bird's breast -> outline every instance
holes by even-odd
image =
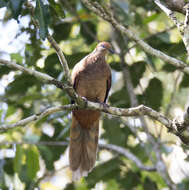
[[[107,85],[107,74],[104,68],[96,66],[95,68],[94,65],[92,69],[88,68],[84,69],[80,75],[79,83],[77,89],[77,93],[80,95],[85,97],[89,100],[97,102],[103,102],[105,97]]]

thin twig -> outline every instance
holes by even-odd
[[[136,164],[139,169],[149,171],[156,171],[156,168],[154,167],[147,166],[143,165],[143,163],[133,154],[128,150],[124,148],[120,147],[116,145],[110,144],[99,144],[100,148],[109,149],[107,150],[113,151],[119,154],[123,155],[130,160],[131,160]]]
[[[37,114],[35,114],[31,116],[17,122],[12,124],[6,124],[0,125],[0,130],[6,130],[14,128],[20,126],[18,127],[24,126],[24,127],[29,123],[33,122],[34,121],[38,121],[44,117],[49,115],[53,113],[65,110],[72,110],[77,107],[75,106],[77,105],[69,104],[71,105],[67,105],[54,107],[49,108]]]

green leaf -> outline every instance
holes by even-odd
[[[54,13],[55,13],[56,16],[60,18],[59,19],[65,18],[65,14],[62,5],[61,7],[61,3],[57,3],[53,0],[49,0],[50,5],[48,6],[50,6],[50,10]]]
[[[160,14],[155,13],[143,19],[143,24],[145,25],[151,22],[152,21],[156,20],[159,15]]]
[[[189,87],[189,75],[188,74],[184,74],[184,76],[180,85],[181,88],[184,88]]]
[[[48,33],[48,25],[50,22],[50,18],[49,7],[48,5],[44,5],[42,1],[43,0],[36,0],[35,16],[39,23],[39,34],[42,39],[45,40],[46,37]]]
[[[149,157],[150,156],[145,153],[147,152],[144,152],[144,147],[139,144],[138,144],[135,146],[130,148],[130,150],[133,154],[138,156],[138,159],[139,157],[141,161],[145,163],[146,162],[148,161]],[[148,147],[149,152],[153,150],[151,146],[148,146],[148,144],[146,144],[146,147]]]
[[[142,61],[138,61],[140,62],[136,62],[129,67],[130,72],[132,81],[134,86],[136,87],[138,84],[142,76],[145,71],[146,67],[146,62]]]
[[[120,62],[118,62],[112,61],[110,64],[111,69],[112,69],[118,72],[122,71],[122,68]]]
[[[34,77],[27,74],[22,74],[18,76],[16,76],[14,81],[10,83],[6,89],[7,96],[8,95],[16,95],[14,94],[22,95],[26,94],[26,93],[29,88],[30,87],[34,85],[37,85],[38,89],[40,86],[40,84],[38,80]]]
[[[36,176],[37,171],[39,170],[39,154],[38,150],[35,146],[32,146],[28,147],[28,148],[26,152],[26,159],[27,171],[27,175],[31,180],[35,178]]]
[[[125,146],[126,143],[128,138],[129,134],[132,134],[131,133],[128,127],[119,128],[121,123],[119,118],[111,118],[113,119],[107,118],[105,117],[103,120],[103,128],[105,131],[102,136],[102,138],[106,138],[104,139],[108,140],[108,143],[115,144],[121,146]]]
[[[40,152],[40,154],[45,162],[46,168],[49,170],[53,170],[54,168],[54,164],[53,153],[49,147],[45,146],[38,146],[38,148]]]
[[[17,63],[22,64],[23,60],[23,57],[18,53],[12,53],[11,55],[11,59],[12,61],[16,61]]]
[[[4,170],[7,174],[12,175],[14,175],[13,160],[14,159],[7,158],[9,159],[5,159]]]
[[[43,146],[39,146],[38,148],[42,157],[44,160],[46,164],[46,168],[49,170],[53,170],[54,168],[54,162],[60,158],[61,154],[65,151],[66,147],[67,146],[49,146],[47,147]],[[54,122],[53,124],[55,131],[53,136],[51,137],[50,137],[45,134],[42,135],[40,141],[56,141],[65,140],[65,136],[59,138],[59,136],[62,132],[63,128],[61,124],[56,122],[56,123]],[[66,138],[68,135],[68,130],[66,134]]]
[[[133,7],[135,5],[139,7],[140,6],[145,9],[148,10],[153,10],[154,11],[156,7],[155,6],[153,2],[152,1],[144,0],[132,0]]]
[[[23,166],[22,164],[21,170],[18,174],[21,181],[25,183],[24,184],[27,186],[24,188],[28,189],[30,189],[26,187],[29,186],[32,180],[28,177],[27,172],[27,167],[25,163]]]
[[[142,97],[139,97],[143,100],[142,101],[141,103],[145,102],[146,104],[147,105],[151,107],[156,110],[159,110],[162,102],[163,96],[163,87],[162,83],[159,79],[155,78],[151,79],[147,88]]]
[[[69,64],[69,68],[72,69],[77,62],[78,62],[87,55],[90,53],[86,52],[76,52],[78,53],[74,53],[71,55],[65,55],[66,58]]]
[[[189,186],[189,180],[187,179],[185,179],[178,184],[177,185],[177,189],[180,190],[187,190]]]
[[[53,36],[57,42],[61,42],[59,41],[64,40],[68,39],[69,36],[72,28],[72,24],[70,23],[64,23],[60,24],[54,26],[54,31]]]
[[[91,173],[90,172],[87,178],[86,177],[87,183],[89,188],[93,188],[97,182],[102,181],[108,181],[113,178],[118,178],[121,172],[120,167],[123,163],[122,162],[119,158],[114,158],[110,160],[109,160],[106,162],[95,167]]]
[[[61,69],[61,65],[58,58],[57,54],[53,53],[54,54],[51,54],[48,56],[47,57],[45,60],[44,71],[45,73],[50,75],[51,76],[55,78],[57,78],[59,74],[60,74],[62,70]]]
[[[0,0],[0,8],[5,7],[9,4],[8,3],[6,0]]]
[[[26,0],[9,0],[10,4],[10,6],[13,16],[14,19],[18,20],[18,17],[21,13],[22,6],[25,1]]]
[[[24,152],[21,146],[19,145],[17,145],[16,148],[16,154],[14,160],[14,170],[16,173],[20,173],[22,165],[22,157],[24,153]]]
[[[133,22],[133,18],[135,18],[129,14],[129,3],[126,2],[121,0],[115,0],[117,1],[112,1],[112,4],[114,8],[114,12],[116,13],[116,16],[123,25],[128,25],[132,23]]]
[[[131,190],[135,189],[139,189],[134,187],[136,187],[143,182],[141,182],[141,173],[139,172],[134,172],[130,170],[125,174],[124,173],[124,177],[122,178],[120,182],[121,182],[121,186],[125,189]]]
[[[87,44],[90,44],[94,42],[95,40],[96,35],[97,33],[96,26],[93,22],[89,21],[85,21],[87,22],[82,22],[81,28],[80,31],[81,34],[86,41]]]
[[[115,179],[112,179],[108,181],[107,184],[106,189],[111,190],[120,190],[119,184],[117,183]]]
[[[40,53],[41,49],[40,45],[41,47],[41,41],[36,39],[33,35],[31,38],[31,44],[26,44],[25,49],[25,60],[27,65],[30,66],[34,66],[35,68],[37,60],[40,58],[41,58],[41,54]]]
[[[161,69],[167,72],[171,72],[171,73],[175,71],[176,70],[178,69],[174,66],[170,64],[166,64],[168,63],[164,64],[163,68]]]
[[[7,67],[8,66],[0,65],[0,77],[4,75],[5,74],[7,74],[11,71],[13,70]]]
[[[110,102],[112,106],[120,107],[124,108],[129,107],[129,101],[130,103],[128,93],[125,87],[122,88],[122,89],[115,92],[109,97],[109,102]]]

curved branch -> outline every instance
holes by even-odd
[[[30,69],[29,69],[25,67],[20,65],[13,62],[8,61],[6,60],[0,59],[0,65],[2,64],[8,66],[10,68],[14,69],[19,70],[27,74],[37,77],[39,79],[44,81],[48,83],[53,80],[54,80],[54,78],[46,74]]]
[[[63,68],[66,79],[68,83],[69,86],[71,84],[71,80],[68,64],[66,59],[62,51],[57,43],[52,36],[48,34],[47,37],[48,40],[54,49],[58,56],[60,63]],[[35,9],[33,5],[28,1],[25,4],[25,5],[30,11],[30,13],[32,17],[33,24],[34,24],[36,28],[39,28],[39,26],[38,22],[35,18],[34,11],[35,13]]]
[[[143,163],[133,154],[127,149],[121,147],[116,145],[110,144],[101,144],[103,143],[99,144],[100,148],[109,150],[115,152],[124,156],[135,163],[139,169],[149,171],[156,171],[156,168],[154,167],[147,166],[143,165]]]
[[[69,105],[59,106],[49,108],[41,112],[42,113],[35,114],[24,119],[12,124],[6,124],[0,125],[0,130],[4,130],[3,131],[17,127],[25,126],[29,123],[33,121],[37,121],[43,118],[44,117],[49,115],[53,113],[65,110],[72,110],[77,107],[75,106],[77,105],[72,105],[73,104]]]
[[[106,12],[97,2],[93,2],[89,0],[81,0],[88,8],[90,10],[94,13],[110,23],[118,30],[123,33],[129,38],[133,40],[146,52],[163,60],[164,61],[169,63],[173,65],[184,72],[188,74],[189,74],[189,66],[185,63],[182,61],[172,57],[152,47],[141,39],[131,30],[127,27],[127,28],[121,24],[114,18],[112,17],[111,13],[106,10]]]
[[[136,156],[127,149],[121,147],[116,145],[110,144],[99,143],[99,148],[101,149],[105,149],[119,154],[122,155],[130,160],[136,164],[139,169],[147,171],[156,171],[156,167],[149,166],[145,166]],[[39,146],[37,145],[54,146],[66,146],[70,143],[67,141],[40,141],[38,142],[0,142],[0,145],[11,145],[15,144],[17,145],[21,145],[25,144],[34,145]]]
[[[97,110],[100,110],[104,112],[119,116],[136,116],[147,115],[163,124],[164,125],[170,130],[174,133],[176,134],[175,128],[171,128],[171,120],[167,118],[160,113],[156,111],[149,107],[142,105],[132,108],[125,109],[121,108],[111,107],[104,106],[103,104],[91,102],[92,101],[88,101],[77,95],[71,86],[66,86],[59,81],[48,75],[40,72],[29,69],[15,63],[7,61],[0,59],[0,64],[4,64],[11,68],[16,69],[17,69],[26,73],[34,76],[48,83],[54,84],[55,85],[59,88],[66,90],[67,93],[73,98],[77,100],[78,106],[72,107],[73,108],[77,108],[75,107],[81,108]],[[61,109],[60,107],[58,111],[62,111],[65,107],[66,110],[66,106]],[[71,110],[71,105],[70,108]]]
[[[36,71],[32,69],[27,68],[18,64],[6,60],[0,59],[0,65],[2,64],[8,66],[10,68],[14,69],[19,70],[27,74],[34,76],[40,80],[41,80],[46,83],[54,84],[56,87],[66,91],[72,99],[76,100],[76,102],[80,105],[82,105],[84,102],[82,98],[76,94],[76,93],[71,85],[72,84],[64,84],[60,81],[59,81],[47,74],[41,73],[43,72]]]
[[[85,102],[84,107],[79,105],[68,105],[53,107],[49,108],[42,112],[31,116],[13,124],[8,124],[0,125],[0,130],[5,130],[19,126],[23,126],[27,124],[32,121],[36,121],[39,120],[45,116],[49,115],[55,112],[58,112],[64,110],[82,109],[99,110],[113,115],[129,117],[130,116],[139,116],[146,115],[152,118],[153,119],[158,121],[168,128],[172,133],[177,134],[177,130],[173,127],[172,129],[172,121],[167,118],[160,113],[146,106],[142,105],[135,107],[126,109],[113,107],[105,106],[102,104],[89,101],[85,100],[82,100]]]
[[[47,38],[49,42],[50,42],[52,46],[55,50],[58,56],[60,62],[64,70],[64,73],[67,81],[70,86],[71,82],[70,73],[67,61],[62,51],[57,43],[51,35],[48,35]]]

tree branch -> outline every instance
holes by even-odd
[[[174,23],[177,27],[180,32],[181,35],[187,51],[188,56],[189,54],[189,33],[188,35],[189,31],[189,2],[186,6],[186,12],[185,19],[184,23],[179,22],[175,15],[173,11],[165,6],[160,0],[154,0],[154,1],[167,15]]]
[[[146,166],[132,153],[129,150],[116,145],[111,144],[107,144],[101,143],[99,141],[99,145],[100,149],[105,149],[119,154],[122,155],[130,160],[136,164],[139,169],[147,171],[156,171],[156,168],[151,166]],[[67,141],[40,141],[38,142],[0,142],[0,145],[14,145],[12,144],[21,145],[26,144],[40,146],[38,145],[53,146],[66,146],[70,143]]]
[[[0,59],[0,64],[4,64],[11,68],[16,69],[17,69],[26,73],[34,76],[48,83],[50,83],[55,85],[59,88],[66,90],[70,96],[74,98],[78,104],[77,107],[75,104],[75,108],[86,109],[99,110],[113,115],[122,116],[136,116],[147,115],[153,119],[157,120],[158,121],[167,127],[172,133],[177,134],[177,132],[174,127],[173,129],[171,126],[171,120],[167,118],[160,113],[146,106],[142,105],[133,108],[123,109],[124,108],[109,107],[105,106],[102,104],[89,101],[86,100],[76,94],[72,87],[66,86],[64,85],[60,82],[46,74],[44,74],[40,72],[29,69],[15,63],[7,61]],[[2,128],[6,129],[6,125]],[[60,111],[60,110],[61,109],[57,110]]]
[[[48,34],[47,38],[49,42],[50,42],[52,46],[55,50],[57,55],[58,55],[59,60],[64,70],[64,73],[67,81],[69,86],[70,85],[71,87],[71,82],[70,73],[67,61],[65,58],[65,57],[62,51],[57,43],[52,36]]]
[[[102,148],[115,152],[124,156],[130,160],[131,160],[136,164],[139,169],[149,171],[156,171],[156,168],[154,167],[147,166],[143,165],[143,163],[133,154],[127,149],[121,147],[116,145],[110,144],[100,144],[102,143],[99,144],[100,148]]]
[[[94,13],[102,18],[112,24],[112,26],[124,34],[129,38],[133,40],[146,52],[163,60],[164,61],[169,63],[173,65],[184,72],[189,74],[189,66],[185,63],[164,53],[156,49],[155,49],[141,39],[132,31],[127,27],[127,28],[121,24],[114,18],[112,16],[108,11],[103,9],[101,5],[95,1],[96,2],[93,2],[89,0],[81,0],[88,8],[90,10]]]
[[[186,12],[185,7],[184,9],[185,4],[185,0],[165,0],[165,2],[167,6],[170,10],[180,12],[180,13],[185,14]]]
[[[81,97],[77,95],[75,91],[71,85],[72,84],[66,85],[68,84],[64,84],[60,81],[59,81],[52,77],[47,74],[42,73],[38,71],[33,70],[20,65],[13,62],[8,61],[6,60],[0,59],[0,65],[5,65],[9,67],[10,68],[14,69],[19,70],[27,74],[34,76],[40,80],[41,80],[46,83],[53,84],[58,88],[59,88],[66,91],[71,98],[75,100],[78,104],[82,106],[85,102],[84,101]]]
[[[29,123],[33,121],[37,121],[43,118],[44,117],[49,115],[53,113],[65,110],[72,110],[77,107],[77,106],[73,104],[72,106],[72,104],[70,105],[59,106],[48,108],[45,110],[37,114],[35,114],[24,119],[12,124],[6,124],[0,125],[0,130],[4,130],[3,131],[14,128],[20,126],[18,127],[22,126],[26,126]]]
[[[54,78],[46,74],[30,69],[27,68],[18,64],[16,64],[16,63],[1,59],[0,60],[0,64],[8,66],[10,68],[14,69],[19,70],[25,73],[36,77],[40,80],[42,80],[48,83],[50,82],[51,83],[50,81],[55,80]]]
[[[148,128],[146,120],[143,115],[140,118],[141,123],[146,134],[148,139],[148,141],[153,147],[153,152],[154,152],[156,156],[156,160],[154,161],[152,160],[155,166],[156,164],[156,169],[163,178],[167,184],[171,189],[175,189],[175,185],[171,180],[167,171],[167,168],[163,160],[161,155],[160,146],[158,141],[159,139],[156,142],[155,138],[150,132]],[[134,88],[132,83],[130,73],[127,65],[124,60],[124,56],[122,51],[117,44],[119,50],[121,53],[119,54],[123,71],[123,75],[125,83],[125,85],[127,88],[127,89],[132,107],[133,106],[137,106],[138,105],[138,101],[136,96],[134,92]],[[144,147],[145,151],[150,155],[149,151],[147,150],[145,146]],[[121,35],[120,33],[119,35]]]

